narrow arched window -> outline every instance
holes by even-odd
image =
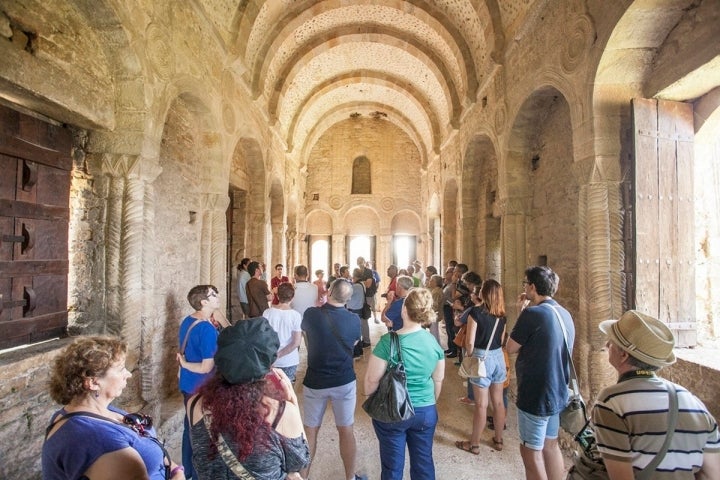
[[[364,156],[361,156],[354,159],[352,171],[352,185],[351,194],[371,194],[371,175],[370,162],[368,158]]]

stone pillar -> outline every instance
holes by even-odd
[[[459,261],[468,265],[470,271],[481,272],[480,266],[478,261],[477,248],[477,232],[478,228],[476,215],[464,216],[460,218],[458,228],[461,233],[461,243],[460,250],[461,254],[458,260]]]
[[[375,260],[375,268],[378,272],[381,278],[381,282],[385,282],[385,288],[387,288],[387,279],[386,275],[387,267],[392,264],[393,260],[392,253],[392,234],[386,233],[381,233],[377,238],[377,257]]]
[[[208,193],[203,196],[202,203],[202,222],[201,229],[200,282],[215,285],[221,292],[225,289],[227,282],[227,241],[226,212],[229,205],[229,197],[225,194],[216,194]]]
[[[121,336],[128,343],[127,369],[140,371],[133,378],[124,394],[136,402],[138,407],[147,402],[157,398],[159,391],[154,384],[155,375],[153,357],[162,357],[162,329],[157,328],[153,305],[154,274],[151,266],[154,255],[154,191],[152,183],[161,171],[156,161],[133,155],[117,154],[102,154],[103,172],[108,178],[106,257],[107,325],[108,333]]]
[[[272,242],[272,257],[270,260],[271,264],[281,263],[285,264],[287,263],[286,250],[286,226],[284,222],[273,222],[271,226]],[[288,271],[292,267],[286,265]]]
[[[585,184],[580,187],[579,207],[579,230],[581,234],[579,240],[579,318],[575,318],[576,330],[576,338],[574,355],[581,385],[588,389],[587,398],[595,398],[601,388],[612,382],[613,373],[607,362],[607,354],[603,349],[605,339],[597,327],[602,320],[619,317],[625,309],[625,251],[623,237],[624,209],[622,203],[621,186],[619,182],[598,182]]]
[[[346,254],[345,249],[345,235],[342,233],[333,233],[332,238],[332,256],[331,263],[339,262],[341,265],[345,263],[345,258]]]
[[[502,207],[503,212],[501,221],[503,261],[503,285],[505,296],[506,310],[510,330],[518,316],[516,305],[517,296],[522,292],[522,282],[527,262],[526,241],[526,216],[524,207],[525,199],[519,198],[511,198],[504,201]]]

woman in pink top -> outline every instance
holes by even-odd
[[[317,278],[313,283],[318,287],[318,297],[317,301],[316,306],[321,306],[327,302],[327,297],[328,291],[326,287],[326,284],[323,278],[324,276],[324,271],[321,269],[314,271]]]

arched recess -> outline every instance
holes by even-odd
[[[343,229],[346,235],[365,235],[372,236],[377,235],[380,230],[381,222],[377,211],[371,208],[362,206],[349,209],[345,214],[343,220]]]
[[[273,179],[270,189],[269,195],[270,211],[270,220],[271,236],[269,236],[272,254],[268,264],[286,263],[286,253],[285,234],[286,230],[285,215],[285,202],[283,189],[282,185],[278,179]]]
[[[520,291],[524,269],[529,265],[546,264],[561,276],[561,285],[556,297],[571,313],[577,314],[579,306],[578,278],[579,240],[578,223],[579,187],[575,175],[572,137],[566,134],[572,131],[569,105],[564,96],[555,88],[548,86],[539,88],[526,99],[517,113],[510,135],[505,175],[505,210],[502,219],[503,254],[503,277],[506,290],[511,292]],[[506,299],[508,311],[515,312],[509,295]]]
[[[159,316],[165,325],[176,325],[188,310],[186,294],[193,285],[213,283],[223,292],[225,285],[225,262],[227,192],[208,191],[208,172],[220,171],[223,164],[219,142],[210,141],[215,121],[208,108],[195,96],[184,94],[175,98],[171,103],[166,116],[160,145],[159,164],[162,170],[154,183],[155,218],[153,224],[157,232],[173,232],[158,239],[161,245],[154,270],[155,297],[165,299],[155,303],[159,310]],[[165,397],[177,391],[176,367],[164,361],[163,382]],[[160,339],[146,339],[146,342],[160,342]],[[176,329],[173,336],[168,334],[168,345],[170,338],[176,339]]]
[[[592,183],[586,187],[587,211],[595,213],[593,221],[584,226],[587,257],[586,263],[594,267],[587,275],[597,301],[589,302],[589,328],[587,340],[593,350],[591,360],[604,361],[604,354],[597,346],[603,341],[596,324],[607,318],[615,318],[635,302],[629,287],[637,285],[633,255],[635,220],[642,212],[634,212],[630,200],[636,190],[632,173],[637,161],[633,150],[635,133],[632,124],[631,100],[636,97],[690,103],[694,111],[694,203],[683,208],[694,210],[696,263],[691,268],[696,283],[694,305],[697,310],[691,317],[697,320],[699,339],[709,339],[707,333],[718,332],[717,311],[720,301],[715,288],[708,288],[720,275],[711,271],[720,264],[710,260],[713,242],[711,231],[716,228],[718,193],[715,173],[720,154],[717,142],[719,125],[708,137],[704,124],[718,108],[720,76],[718,72],[720,49],[717,26],[720,16],[720,3],[712,1],[679,0],[670,6],[638,1],[630,2],[627,10],[620,13],[601,54],[592,83],[593,114],[595,165]],[[600,376],[593,369],[590,385],[596,391],[605,386],[614,370]],[[673,242],[688,239],[684,231],[660,228],[667,235],[680,235]],[[683,375],[689,371],[678,365],[672,375]],[[645,23],[644,29],[637,29],[639,19]],[[658,292],[667,283],[658,280]],[[675,257],[669,265],[681,265]],[[710,200],[709,208],[699,204]],[[717,404],[713,396],[704,399]],[[699,365],[691,364],[693,373]],[[662,308],[663,315],[672,309]],[[704,305],[708,307],[707,313],[701,311]]]
[[[235,197],[238,201],[235,222],[240,223],[238,233],[243,237],[237,240],[238,249],[234,251],[235,257],[246,257],[259,260],[264,259],[267,251],[265,241],[265,226],[268,222],[265,212],[266,186],[265,182],[266,174],[265,166],[261,147],[256,139],[244,137],[239,139],[235,147],[232,157],[229,176],[231,189],[235,190]]]
[[[462,189],[462,206],[461,219],[463,236],[461,257],[466,264],[484,278],[501,279],[501,261],[500,220],[495,208],[498,189],[498,168],[496,150],[490,138],[484,135],[474,137],[467,146],[463,162]]]
[[[265,182],[251,180],[265,177],[262,155],[258,142],[251,138],[242,138],[237,141],[230,160],[228,193],[230,201],[227,213],[228,236],[228,253],[227,276],[230,281],[228,296],[231,321],[242,317],[237,290],[237,266],[243,258],[259,259],[264,257],[264,228],[254,228],[252,227],[265,224],[264,206],[265,192]]]
[[[458,220],[458,210],[457,206],[458,200],[458,188],[455,179],[447,180],[443,194],[442,215],[442,238],[443,266],[450,260],[458,260],[457,240]]]

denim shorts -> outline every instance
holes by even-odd
[[[559,426],[559,414],[548,416],[537,416],[518,409],[518,427],[521,444],[530,449],[539,451],[543,449],[546,439],[554,440],[558,438]]]
[[[313,389],[303,386],[303,422],[305,426],[313,428],[320,428],[328,402],[331,402],[336,426],[341,427],[353,425],[356,401],[356,380],[341,386],[323,389]]]
[[[507,376],[507,371],[503,352],[501,348],[488,351],[476,348],[473,351],[473,356],[479,358],[485,357],[485,364],[487,375],[486,377],[474,378],[469,379],[469,383],[480,388],[488,388],[491,383],[505,383]]]

